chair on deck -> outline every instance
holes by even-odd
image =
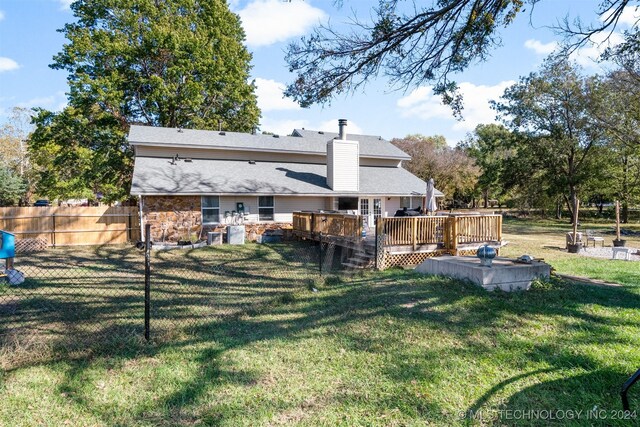
[[[597,236],[593,230],[586,230],[587,242],[587,247],[589,244],[589,242],[593,242],[594,249],[596,245],[596,242],[601,242],[601,246],[604,247],[604,241],[605,239],[603,237]]]

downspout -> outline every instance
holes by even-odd
[[[143,210],[143,200],[142,195],[138,195],[139,201],[139,205],[140,231],[141,241],[145,241],[144,231]]]

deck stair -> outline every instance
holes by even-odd
[[[342,263],[343,267],[350,269],[364,269],[368,268],[372,266],[374,262],[374,254],[367,250],[360,249],[356,249],[346,262]]]

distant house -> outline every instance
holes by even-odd
[[[141,223],[151,223],[153,239],[177,240],[189,232],[201,232],[218,228],[229,222],[234,213],[244,212],[245,224],[253,224],[252,232],[260,234],[264,228],[272,228],[291,223],[293,211],[333,210],[361,214],[370,225],[376,216],[393,216],[397,209],[421,207],[427,184],[403,168],[402,161],[411,159],[407,154],[380,137],[364,135],[346,135],[346,120],[340,120],[338,133],[295,129],[291,136],[266,135],[139,126],[132,126],[128,138],[135,151],[135,162],[131,194],[140,197]]]

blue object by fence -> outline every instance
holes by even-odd
[[[15,235],[4,231],[0,231],[0,235],[2,239],[0,250],[0,259],[15,258]]]

